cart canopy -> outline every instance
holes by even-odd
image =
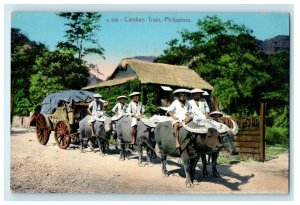
[[[41,112],[47,114],[52,114],[54,110],[61,102],[65,102],[68,104],[72,105],[72,103],[84,102],[88,103],[92,101],[93,101],[93,97],[94,93],[92,92],[80,90],[65,90],[67,91],[63,91],[54,93],[47,95],[45,99],[42,102],[41,107],[42,105]]]

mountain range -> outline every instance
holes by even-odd
[[[264,40],[265,41],[259,40],[257,40],[257,44],[261,51],[267,54],[270,54],[281,51],[289,51],[290,47],[290,36],[284,35],[278,35],[273,38]]]

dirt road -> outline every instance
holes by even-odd
[[[153,166],[138,167],[137,154],[133,154],[124,161],[119,161],[119,155],[113,153],[104,157],[100,157],[99,152],[95,153],[86,148],[85,153],[80,153],[79,149],[73,149],[61,150],[55,143],[53,133],[51,134],[50,139],[47,145],[43,146],[38,143],[34,132],[22,131],[12,131],[11,138],[11,175],[10,186],[13,193],[111,193],[165,193],[180,193],[184,194],[188,193],[215,194],[243,194],[247,193],[268,194],[288,194],[288,153],[281,154],[278,158],[262,163],[258,162],[244,163],[240,163],[233,165],[219,165],[218,168],[221,178],[213,178],[203,179],[201,173],[201,162],[196,171],[196,175],[199,182],[192,188],[185,188],[185,181],[184,172],[178,159],[169,159],[167,168],[170,172],[170,177],[163,177],[161,170],[160,158],[156,159]]]

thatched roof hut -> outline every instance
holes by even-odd
[[[145,61],[134,59],[123,59],[120,63],[117,68],[113,73],[108,79],[109,80],[93,85],[82,88],[85,90],[92,90],[97,88],[114,86],[125,83],[132,80],[137,79],[143,84],[151,84],[166,85],[174,87],[197,88],[203,89],[211,91],[213,88],[209,83],[202,78],[194,71],[190,69],[186,66],[182,66],[172,65],[160,63],[153,63]]]

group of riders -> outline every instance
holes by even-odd
[[[185,89],[178,89],[173,92],[175,99],[169,106],[166,113],[170,116],[168,120],[172,121],[173,131],[175,139],[176,144],[176,148],[180,148],[179,137],[179,130],[183,125],[188,123],[191,121],[195,122],[197,125],[208,128],[214,128],[218,130],[225,126],[222,122],[223,113],[218,111],[211,112],[207,103],[204,96],[207,93],[201,89],[195,89],[191,90]],[[132,139],[130,144],[135,144],[135,134],[137,126],[137,122],[143,118],[145,111],[144,106],[140,100],[141,92],[134,92],[129,95],[131,99],[130,104],[126,104],[128,97],[124,95],[116,97],[118,102],[113,108],[111,112],[115,112],[115,116],[122,116],[126,114],[131,117],[131,135]],[[95,136],[94,123],[96,120],[105,118],[105,109],[109,103],[103,99],[103,97],[99,94],[94,94],[94,100],[89,104],[88,108],[88,112],[90,115],[90,124],[92,131],[92,136]],[[190,93],[193,99],[189,100]],[[104,120],[104,127],[109,126],[105,124],[105,119]]]

